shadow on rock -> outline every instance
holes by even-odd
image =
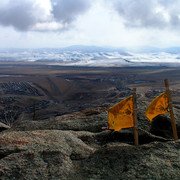
[[[171,119],[168,117],[164,115],[160,115],[156,117],[155,117],[152,122],[150,131],[152,134],[166,138],[169,138],[173,139],[173,133],[171,123]],[[176,124],[177,130],[180,130],[180,127],[177,125]],[[180,131],[178,131],[178,135],[180,136]]]
[[[121,143],[129,144],[130,145],[134,145],[134,138],[133,129],[131,129],[125,130],[127,129],[115,132],[108,130],[107,130],[103,132],[91,134],[83,134],[78,136],[83,142],[89,145],[94,144],[99,145],[97,146],[102,146],[107,144],[116,142]],[[156,136],[144,130],[140,129],[139,130],[139,141],[140,145],[145,144],[147,144],[155,141],[164,142],[168,141],[169,140],[162,137]]]

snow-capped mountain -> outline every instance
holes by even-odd
[[[26,61],[41,62],[45,62],[49,64],[64,65],[88,66],[155,66],[161,65],[172,66],[180,66],[180,48],[169,48],[165,49],[151,48],[145,48],[138,52],[130,50],[123,48],[118,49],[118,48],[103,47],[87,46],[72,46],[65,48],[52,48],[30,49],[0,49],[0,61]]]

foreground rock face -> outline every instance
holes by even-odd
[[[29,131],[19,132],[21,131],[6,132],[1,135],[0,142],[1,146],[0,151],[0,173],[1,179],[78,179],[125,179],[171,179],[178,179],[180,175],[180,141],[172,142],[154,142],[136,147],[134,145],[130,145],[118,142],[107,142],[106,144],[102,145],[101,137],[107,138],[110,133],[93,133],[81,131],[77,132],[56,130],[48,130],[44,131],[40,130],[38,131]]]
[[[84,178],[91,179],[134,179],[178,179],[180,176],[180,159],[178,156],[180,153],[180,141],[177,142],[161,143],[156,142],[146,145],[141,146],[136,148],[133,146],[129,146],[126,144],[111,144],[104,147],[98,150],[89,158],[82,161],[76,162],[81,168],[80,173]]]
[[[149,122],[145,117],[144,112],[146,108],[146,102],[141,102],[138,114],[139,128],[139,138],[140,146],[136,147],[134,145],[133,129],[128,129],[117,132],[113,132],[108,130],[102,131],[101,127],[107,125],[107,115],[108,105],[92,109],[87,109],[81,112],[68,115],[61,116],[54,119],[42,121],[26,122],[21,123],[16,126],[4,131],[0,133],[0,179],[24,179],[28,180],[33,179],[61,179],[76,180],[93,179],[97,180],[102,179],[160,179],[179,179],[180,175],[180,140],[176,141],[172,141],[171,128],[164,126],[164,128],[157,128],[157,122],[162,121],[157,118],[154,124]],[[175,109],[176,117],[179,117],[179,108]],[[177,120],[177,126],[179,130],[179,120]],[[169,121],[168,118],[164,121]],[[164,137],[163,132],[166,132]]]
[[[93,148],[87,145],[72,133],[67,131],[61,131],[54,130],[50,131],[37,131],[11,132],[9,133],[7,132],[2,135],[0,141],[1,147],[1,151],[0,158],[1,156],[0,165],[0,178],[19,179],[46,179],[52,177],[64,178],[68,179],[68,175],[74,174],[74,167],[72,157],[80,159],[86,158],[95,151]]]

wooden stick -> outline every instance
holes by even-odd
[[[138,127],[137,114],[137,110],[136,95],[136,88],[133,88],[133,109],[134,113],[133,111],[134,125],[134,132],[135,146],[138,146],[139,145],[138,134]]]
[[[168,79],[165,79],[164,81],[165,83],[166,91],[168,98],[168,105],[170,113],[172,128],[173,130],[174,140],[178,140],[178,138],[176,126],[174,115],[173,110],[172,102],[171,93],[170,94]]]

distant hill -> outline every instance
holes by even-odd
[[[60,48],[60,50],[65,51],[73,51],[90,52],[118,52],[122,53],[129,52],[146,53],[164,52],[171,53],[180,53],[180,47],[175,47],[161,48],[149,46],[145,46],[137,48],[131,48],[119,47],[121,48],[106,46],[107,47],[93,46],[77,45],[72,45],[74,46],[69,46],[64,48]]]
[[[110,67],[139,66],[160,66],[173,67],[180,66],[180,47],[159,48],[155,47],[148,46],[133,48],[126,48],[122,47],[118,48],[105,46],[105,47],[94,46],[76,45],[60,48],[48,48],[26,49],[18,49],[14,48],[8,49],[0,49],[0,61],[5,62],[16,62],[14,61],[23,62],[37,62],[41,63],[45,62],[45,63],[67,66],[106,66]]]
[[[120,47],[102,46],[96,46],[78,45],[74,45],[65,47],[58,48],[60,47],[52,48],[14,48],[2,48],[0,49],[0,53],[21,53],[30,52],[34,53],[48,51],[56,52],[69,51],[73,51],[90,52],[116,52],[123,53],[128,52],[147,53],[161,52],[174,53],[180,53],[180,47],[173,47],[161,48],[150,46],[135,47],[133,48]]]
[[[72,45],[74,46],[64,47],[66,48],[61,48],[61,50],[66,51],[75,51],[90,52],[125,52],[126,50],[126,48],[121,48],[105,47],[93,46],[77,45]]]

